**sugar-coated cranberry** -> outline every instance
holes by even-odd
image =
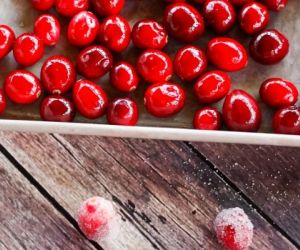
[[[205,107],[196,111],[193,122],[194,126],[195,129],[206,130],[218,130],[221,128],[222,124],[222,118],[221,114],[216,108],[210,107]]]
[[[230,130],[239,131],[252,132],[256,131],[260,128],[261,120],[261,111],[259,106],[256,100],[249,94],[243,90],[235,89],[227,95],[223,105],[223,116],[225,123]]]
[[[105,112],[108,105],[108,98],[104,90],[98,85],[88,80],[79,80],[74,84],[72,96],[77,110],[85,117],[91,119],[95,119],[101,117]]]
[[[159,117],[168,117],[173,115],[181,111],[185,104],[186,96],[185,92],[178,84],[165,82],[161,82],[152,85],[146,90],[144,98],[144,103],[146,108],[148,112],[154,116]]]
[[[267,7],[269,10],[278,12],[285,8],[288,3],[288,0],[263,0],[263,2]]]
[[[207,59],[205,54],[202,49],[196,46],[188,45],[187,45],[178,50],[175,57],[174,62],[174,70],[181,80],[185,81],[189,81],[193,80],[199,76],[206,70],[207,66]]]
[[[56,0],[55,4],[57,12],[62,15],[65,16],[72,17],[82,11],[86,11],[89,7],[89,0]]]
[[[55,0],[31,0],[32,7],[37,10],[40,11],[45,11],[51,9],[53,7]]]
[[[25,66],[29,66],[33,65],[37,62],[43,57],[44,53],[44,45],[41,39],[35,35],[33,34],[27,33],[23,33],[25,34],[20,35],[15,41],[13,48],[13,52],[15,59],[20,65]]]
[[[4,84],[4,90],[7,97],[12,101],[18,104],[30,104],[34,102],[38,99],[41,94],[41,89],[42,91],[41,85],[39,80],[35,75],[28,71],[24,70],[16,70],[12,72],[6,77]]]
[[[134,44],[137,48],[144,49],[162,49],[167,45],[168,41],[168,35],[165,29],[161,24],[154,20],[149,19],[145,19],[137,22],[134,26],[132,32],[132,40]]]
[[[109,50],[106,48],[102,46],[98,45],[93,45],[89,47],[80,52],[77,58],[77,69],[79,73],[85,77],[90,79],[99,78],[106,74],[111,69],[113,62],[113,58]]]
[[[246,67],[248,62],[248,56],[246,50],[243,45],[236,40],[228,37],[218,37],[210,40],[208,44],[207,52],[207,56],[211,63],[217,67],[222,70],[229,71],[237,71],[242,69]]]
[[[133,91],[138,87],[139,83],[139,77],[134,67],[130,64],[126,62],[120,62],[116,64],[115,64],[110,72],[110,81],[113,86],[120,91],[125,92],[129,92]]]
[[[4,58],[11,50],[13,46],[15,39],[15,35],[13,30],[9,27],[5,25],[0,25],[0,60]]]
[[[250,53],[254,60],[260,63],[268,65],[275,64],[279,62],[288,54],[289,50],[289,41],[282,33],[275,29],[269,29],[263,31],[259,33],[254,37],[252,39],[250,43]]]
[[[2,89],[0,89],[0,114],[2,114],[4,112],[7,105],[7,103],[6,98]]]
[[[116,15],[120,13],[124,6],[125,2],[125,0],[91,0],[92,5],[93,4],[96,11],[100,16],[107,16]]]
[[[131,34],[131,30],[130,26],[128,22],[124,17],[120,16],[110,16],[105,19],[100,26],[99,33],[99,41],[104,45],[111,50],[115,52],[121,52],[127,48],[130,42]]]
[[[285,134],[289,134],[300,135],[300,107],[291,106],[289,107],[284,107],[280,109],[274,114],[273,121],[273,131],[276,133]]]
[[[204,32],[205,28],[205,24],[203,18],[199,12],[192,6],[188,4],[184,3],[175,3],[167,6],[164,13],[164,24],[168,31],[170,35],[174,37],[177,40],[184,42],[193,42],[199,39]]]
[[[201,104],[207,104],[216,102],[220,100],[226,96],[230,89],[231,85],[231,79],[230,77],[227,73],[220,71],[213,70],[215,71],[210,71],[201,76],[197,81],[194,86],[194,92],[198,100]]]
[[[242,6],[248,3],[255,1],[256,0],[228,0],[235,6],[239,6],[237,7]]]

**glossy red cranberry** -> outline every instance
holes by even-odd
[[[0,60],[4,58],[11,50],[13,46],[15,39],[15,35],[13,30],[9,27],[5,25],[0,25]]]
[[[75,108],[73,103],[68,99],[59,95],[53,95],[47,97],[42,100],[40,107],[40,115],[42,119],[42,120],[46,121],[65,122],[70,122],[74,120],[75,114]]]
[[[85,77],[90,79],[99,78],[106,74],[112,67],[113,62],[113,58],[109,50],[102,46],[98,45],[93,45],[89,47],[80,52],[80,53],[77,58],[77,69],[79,73]]]
[[[168,41],[168,35],[166,31],[163,26],[156,21],[154,20],[149,19],[145,19],[137,22],[134,26],[132,32],[132,40],[134,44],[137,48],[144,49],[162,49],[167,45]]]
[[[88,10],[89,6],[89,0],[56,0],[55,5],[56,5],[56,9],[58,13],[64,16],[72,17],[82,11],[84,11]]]
[[[266,5],[269,10],[278,12],[285,8],[288,3],[288,0],[265,0],[263,1],[264,5]]]
[[[163,52],[158,50],[154,50],[150,49],[145,51],[139,56],[137,64],[137,69],[139,73],[143,78],[146,82],[152,83],[159,82],[168,81],[171,77],[173,73],[173,66],[172,62],[170,58],[167,54]]]
[[[29,66],[33,65],[41,59],[44,54],[44,45],[41,39],[34,35],[29,33],[25,33],[21,35],[16,39],[16,40],[13,47],[13,52],[15,59],[20,65],[25,66]]]
[[[53,7],[55,0],[31,0],[32,7],[37,10],[40,11],[45,11],[51,9]]]
[[[93,13],[86,11],[82,11],[74,16],[70,22],[68,28],[68,32],[67,34],[68,40],[72,45],[79,46],[86,46],[92,43],[93,43],[97,36],[99,28],[99,22],[97,18]]]
[[[124,6],[125,2],[125,0],[91,0],[92,5],[93,4],[96,11],[100,16],[107,16],[116,15],[120,13]]]
[[[130,42],[131,34],[131,29],[129,24],[127,20],[121,16],[110,16],[105,19],[100,26],[99,33],[99,41],[108,48],[113,51],[119,53],[125,50],[128,46]]]
[[[139,78],[137,73],[134,67],[130,64],[126,62],[120,62],[115,65],[114,66],[110,72],[110,81],[113,86],[120,91],[125,92],[131,92],[135,90],[138,87],[139,83]]]
[[[220,130],[220,129],[222,125],[222,117],[220,113],[216,108],[210,107],[205,107],[196,111],[194,118],[193,124],[195,129],[206,130]]]
[[[45,61],[41,69],[41,80],[43,85],[48,92],[52,94],[63,94],[67,92],[72,87],[76,80],[76,71],[74,66],[72,62],[68,58],[61,56],[52,56]]]
[[[257,131],[260,127],[261,121],[261,111],[259,106],[256,100],[249,94],[243,90],[235,89],[227,96],[223,105],[223,116],[225,123],[230,130],[238,131],[251,132]]]
[[[4,90],[6,94],[7,97],[12,101],[18,104],[30,104],[36,101],[39,97],[41,93],[41,85],[39,80],[35,75],[28,71],[24,70],[17,70],[10,73],[5,80],[4,86]]]
[[[174,37],[177,40],[184,42],[193,42],[199,39],[204,32],[205,28],[205,24],[203,18],[199,12],[192,6],[188,4],[184,3],[175,3],[167,6],[164,13],[164,24],[168,31],[170,35]]]
[[[146,90],[144,98],[144,103],[146,108],[148,112],[154,116],[159,117],[168,117],[173,115],[181,111],[185,105],[186,97],[185,91],[177,84],[165,82],[160,82],[162,83],[157,83],[152,85]]]
[[[102,116],[105,112],[108,105],[108,98],[104,90],[98,85],[88,80],[80,80],[75,83],[73,88],[73,92],[72,94],[73,98],[76,108],[80,113],[82,115],[87,118],[92,119],[96,119]]]
[[[107,112],[107,119],[108,123],[114,125],[118,125],[133,126],[137,124],[139,116],[138,107],[136,103],[136,102],[129,98],[119,98],[114,100],[109,104]]]
[[[175,72],[179,77],[181,80],[185,81],[189,81],[193,80],[199,76],[206,70],[207,66],[207,61],[205,53],[203,52],[201,48],[195,46],[189,45],[187,45],[178,50],[174,60],[174,68]]]
[[[238,6],[238,7],[242,6],[251,2],[253,2],[256,0],[229,0],[234,6]]]
[[[291,82],[287,80],[280,78],[270,78],[263,82],[260,88],[260,95],[263,101],[268,105],[272,107],[278,108],[281,107],[294,105],[297,101],[298,97],[298,91],[296,86]]]
[[[60,24],[58,20],[55,16],[47,14],[38,17],[38,18],[35,22],[34,27],[34,31],[35,35],[39,37],[44,43],[45,45],[52,46],[56,45],[59,41],[60,38],[61,28]]]
[[[210,40],[208,44],[207,52],[207,56],[211,63],[217,67],[222,70],[234,72],[232,71],[238,71],[246,67],[248,62],[248,56],[246,50],[243,45],[236,40],[228,37],[218,37]]]
[[[231,3],[227,0],[206,0],[203,6],[202,13],[205,19],[207,24],[216,32],[219,33],[223,33],[227,32],[232,28],[235,23],[236,19],[236,13],[234,8]]]
[[[230,89],[231,85],[231,79],[227,73],[220,71],[213,70],[215,71],[210,71],[201,76],[197,81],[194,86],[194,92],[198,100],[201,104],[207,104],[216,102],[220,100],[226,96]]]
[[[0,89],[0,114],[2,114],[4,112],[7,105],[7,103],[6,98],[2,89]]]
[[[257,2],[254,2],[244,5],[240,11],[239,16],[239,23],[242,30],[247,34],[252,35],[265,29],[267,26],[269,22],[270,17],[269,13],[267,9],[263,4]]]
[[[273,131],[276,133],[285,134],[289,134],[300,135],[300,108],[298,107],[293,106],[289,107],[285,107],[280,109],[274,114],[273,121]]]
[[[289,50],[289,42],[287,38],[281,33],[275,29],[268,29],[270,30],[265,30],[259,33],[254,37],[252,39],[250,43],[250,53],[253,59],[260,63],[268,65],[275,64],[279,62],[288,54]]]

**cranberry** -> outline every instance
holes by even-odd
[[[168,81],[171,77],[173,73],[173,66],[172,62],[170,58],[167,54],[163,52],[158,50],[154,50],[150,49],[145,51],[139,56],[137,64],[137,68],[139,73],[143,78],[146,81],[150,83]]]
[[[298,97],[298,91],[296,86],[291,82],[287,80],[280,78],[270,78],[263,82],[260,88],[260,95],[263,101],[268,105],[275,108],[294,105],[297,101]]]
[[[144,103],[146,108],[148,112],[154,116],[159,117],[168,117],[173,115],[181,111],[185,105],[186,95],[183,89],[177,84],[165,82],[160,82],[162,83],[157,83],[152,85],[146,90],[144,98]]]
[[[260,63],[269,65],[278,63],[280,61],[288,54],[289,50],[289,42],[287,38],[281,33],[275,29],[268,29],[270,30],[265,30],[259,33],[254,37],[252,39],[250,43],[250,53],[254,60]]]
[[[248,62],[248,56],[245,48],[238,41],[228,37],[218,37],[210,40],[208,44],[207,53],[208,58],[211,62],[213,64],[217,67],[223,70],[228,71],[237,71],[242,69],[246,67]]]
[[[45,11],[51,9],[53,7],[55,0],[31,0],[32,7],[37,10],[40,11]]]
[[[213,28],[214,31],[218,33],[223,33],[227,32],[232,28],[235,23],[236,19],[236,13],[234,8],[231,3],[227,0],[207,0],[204,4],[202,13],[208,25]]]
[[[115,52],[121,52],[125,50],[128,46],[130,42],[131,30],[130,26],[127,20],[124,18],[120,16],[110,16],[112,17],[107,17],[100,26],[99,33],[99,39],[101,43],[111,50]]]
[[[125,92],[129,92],[133,91],[138,87],[139,83],[139,78],[137,73],[134,67],[130,64],[126,62],[119,62],[113,67],[110,73],[110,79],[111,83],[114,87],[120,91]]]
[[[41,93],[41,85],[39,80],[35,75],[28,71],[24,70],[17,70],[10,73],[5,80],[4,86],[4,90],[9,99],[18,104],[30,104],[36,101],[39,97]]]
[[[46,14],[38,17],[38,18],[35,22],[34,27],[34,31],[35,35],[39,37],[44,43],[45,45],[52,46],[56,45],[58,42],[60,37],[61,29],[60,24],[58,20],[55,16]]]
[[[34,35],[29,33],[25,33],[21,35],[16,39],[16,40],[13,47],[13,52],[15,59],[20,65],[25,66],[29,66],[33,65],[37,62],[43,57],[44,51],[44,45],[41,39]]]
[[[173,3],[175,4],[168,5],[165,10],[164,15],[164,23],[170,35],[176,39],[183,42],[193,42],[199,39],[204,32],[205,28],[205,24],[203,18],[197,10],[192,6],[188,4],[184,3]]]
[[[280,109],[274,114],[273,121],[273,131],[276,133],[285,134],[289,134],[300,135],[300,108],[291,106],[292,107],[284,107]]]
[[[116,125],[120,125],[133,126],[137,124],[138,118],[139,116],[138,107],[135,101],[134,101],[129,98],[119,98],[114,100],[109,104],[107,114],[107,120],[109,124]]]
[[[228,0],[235,6],[239,6],[237,7],[242,6],[248,3],[255,1],[256,0]]]
[[[113,58],[109,50],[102,46],[97,45],[93,45],[89,47],[80,52],[80,53],[77,58],[77,69],[80,74],[87,78],[93,79],[95,78],[99,78],[106,74],[111,69],[113,61]]]
[[[89,7],[89,0],[56,0],[55,5],[56,5],[56,9],[58,13],[64,16],[72,17],[82,11],[86,11]]]
[[[2,114],[4,112],[7,105],[7,103],[4,93],[2,89],[0,89],[0,114]]]
[[[0,60],[4,58],[11,50],[13,46],[15,39],[15,35],[13,30],[9,27],[5,25],[0,25]]]
[[[68,35],[67,33],[68,40],[72,45],[79,46],[86,46],[92,43],[93,43],[97,36],[99,28],[99,22],[97,18],[93,13],[86,11],[82,11],[74,16],[69,24],[68,29]]]
[[[145,19],[138,22],[134,25],[132,32],[132,40],[134,44],[137,48],[144,49],[162,49],[167,45],[168,41],[168,35],[166,31],[163,26],[154,20],[149,19]]]
[[[288,2],[288,0],[263,0],[263,2],[267,7],[269,10],[278,12],[285,8]]]
[[[220,113],[216,108],[209,107],[205,107],[196,111],[195,115],[194,116],[194,121],[193,121],[195,130],[196,129],[205,130],[218,130],[221,128],[222,122],[222,117]]]
[[[68,99],[64,97],[57,95],[53,95],[47,97],[42,100],[40,107],[40,115],[42,119],[43,120],[47,121],[66,122],[72,122],[75,116],[75,109],[73,103]]]
[[[115,15],[119,14],[124,6],[125,2],[125,0],[91,0],[91,1],[94,6],[97,13],[101,16],[108,16]]]
[[[205,53],[203,52],[201,48],[195,46],[189,45],[187,45],[178,50],[174,60],[174,68],[175,72],[179,77],[181,80],[185,81],[189,81],[193,80],[199,76],[206,70],[207,66],[207,61]]]
[[[72,62],[68,58],[61,56],[52,56],[45,61],[42,67],[41,72],[41,80],[45,88],[49,93],[54,94],[62,94],[67,92],[73,85],[76,79],[76,73],[75,68]]]
[[[220,71],[209,71],[200,77],[197,81],[194,86],[194,92],[198,100],[201,104],[207,104],[216,102],[224,98],[229,91],[231,86],[231,79],[227,73]]]
[[[261,111],[259,106],[256,100],[249,94],[243,90],[235,89],[227,96],[223,105],[223,114],[224,120],[227,126],[230,130],[239,131],[244,131],[251,132],[256,131],[259,129],[261,122]]]
[[[80,80],[75,83],[73,90],[73,100],[78,111],[85,117],[91,119],[95,119],[101,117],[105,112],[108,105],[108,98],[104,90],[98,85],[88,80]]]

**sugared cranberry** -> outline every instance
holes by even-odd
[[[25,66],[29,66],[33,65],[41,59],[44,53],[44,45],[41,39],[39,38],[35,35],[29,33],[25,33],[21,35],[16,39],[16,40],[13,47],[13,52],[15,59],[20,65]]]
[[[72,122],[75,116],[75,109],[73,103],[68,99],[59,95],[53,95],[47,97],[42,100],[40,107],[40,115],[42,119],[42,120],[46,121],[65,122]]]
[[[4,90],[6,94],[9,98],[12,101],[18,104],[30,104],[36,101],[39,97],[41,93],[41,85],[39,80],[35,75],[28,71],[24,70],[17,70],[10,73],[5,80],[4,85]]]
[[[82,11],[86,11],[89,7],[89,0],[56,0],[55,5],[56,5],[56,9],[58,13],[64,16],[72,17]]]
[[[92,5],[93,4],[96,11],[100,16],[110,16],[119,14],[124,6],[125,2],[125,0],[91,0]]]
[[[7,103],[6,98],[2,89],[0,89],[0,114],[2,114],[5,110]]]
[[[243,45],[236,40],[228,37],[218,37],[210,40],[208,44],[207,53],[208,58],[212,64],[213,64],[217,67],[222,70],[229,71],[237,71],[242,69],[246,67],[248,62],[248,56],[246,50]]]
[[[111,71],[110,72],[110,81],[113,86],[120,91],[125,92],[130,92],[135,90],[138,86],[139,82],[139,78],[137,73],[134,67],[130,64],[126,62],[120,62],[113,66],[113,67]]]
[[[285,8],[288,3],[288,0],[263,0],[263,2],[267,7],[269,10],[278,12]]]
[[[222,122],[222,117],[220,113],[216,108],[210,107],[205,107],[196,111],[193,122],[194,126],[195,129],[206,130],[218,130],[221,128]]]
[[[184,3],[173,3],[175,4],[168,5],[165,10],[164,15],[164,24],[168,31],[171,36],[180,41],[185,42],[193,42],[199,39],[204,32],[205,28],[205,24],[203,18],[197,10],[192,6],[188,4]]]
[[[242,90],[237,89],[234,90],[227,96],[223,105],[223,117],[225,122],[227,126],[230,130],[238,131],[242,131],[253,132],[258,130],[260,126],[261,122],[261,111],[259,106],[257,102],[251,95],[246,92]]]
[[[287,38],[281,33],[275,29],[268,29],[270,30],[265,30],[259,33],[254,37],[252,39],[250,43],[250,53],[254,60],[260,63],[269,65],[278,63],[280,61],[288,54],[289,50],[289,42]]]
[[[163,26],[156,21],[154,20],[149,19],[145,19],[145,20],[138,21],[134,26],[132,32],[132,40],[134,44],[137,48],[144,49],[162,49],[167,45],[168,41],[168,35],[166,31]]]
[[[220,100],[226,96],[230,89],[231,85],[231,79],[227,73],[220,71],[209,71],[200,77],[197,81],[194,86],[194,92],[198,100],[201,104],[207,104],[216,102]]]
[[[0,25],[0,60],[4,58],[11,50],[13,46],[15,39],[15,35],[13,30],[9,27],[5,25]]]
[[[159,117],[168,117],[173,115],[181,111],[185,105],[186,95],[184,90],[177,84],[165,82],[160,82],[162,83],[157,83],[152,85],[146,90],[144,98],[144,103],[146,108],[148,112],[154,116]]]
[[[55,0],[31,0],[32,6],[35,9],[39,11],[45,11],[51,9],[53,7]]]
[[[276,133],[285,134],[289,134],[300,135],[300,108],[298,107],[290,106],[292,107],[285,107],[280,109],[274,114],[273,121],[273,131]]]
[[[111,69],[113,62],[113,58],[109,50],[102,46],[98,45],[93,45],[89,47],[80,52],[80,53],[77,58],[77,69],[79,73],[85,77],[90,79],[99,78],[106,74]]]
[[[203,52],[201,48],[195,46],[189,45],[187,45],[178,50],[174,60],[174,68],[175,72],[179,77],[181,80],[185,81],[189,81],[193,80],[199,76],[206,70],[207,66],[207,61],[205,53]]]
[[[248,3],[255,1],[256,0],[228,0],[235,6],[242,6]]]
[[[91,119],[95,119],[101,117],[105,112],[108,105],[108,98],[104,90],[98,85],[88,80],[80,80],[75,83],[73,88],[73,92],[72,94],[75,105],[77,110],[85,117]]]

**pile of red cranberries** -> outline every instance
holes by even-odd
[[[252,37],[249,47],[249,55],[258,63],[269,65],[279,63],[289,52],[289,41],[283,33],[275,29],[266,29],[270,18],[270,11],[281,11],[287,4],[287,0],[262,0],[258,2],[251,0],[164,0],[165,6],[162,23],[152,19],[139,20],[131,27],[129,23],[120,13],[126,3],[125,0],[31,0],[33,8],[39,11],[48,11],[55,7],[57,13],[70,19],[66,34],[69,44],[80,48],[76,63],[61,55],[51,56],[43,64],[39,78],[25,69],[13,71],[8,75],[0,92],[0,113],[5,110],[7,97],[14,103],[26,105],[37,102],[43,90],[46,94],[40,105],[40,115],[43,120],[50,121],[70,122],[74,119],[76,111],[86,118],[96,119],[106,114],[108,123],[115,125],[136,125],[139,118],[138,104],[132,99],[125,95],[136,90],[142,82],[149,85],[144,94],[144,104],[147,111],[152,115],[159,118],[173,116],[182,110],[186,101],[185,89],[178,83],[169,81],[175,73],[181,81],[194,84],[193,91],[201,107],[195,114],[193,123],[196,129],[220,130],[223,122],[228,129],[235,131],[257,131],[261,124],[261,109],[256,99],[244,90],[238,89],[231,90],[231,79],[227,72],[234,72],[244,69],[248,63],[248,51],[239,41],[225,35],[229,31],[238,23],[241,32]],[[5,25],[0,25],[0,61],[12,50],[16,62],[23,67],[32,66],[43,57],[46,46],[54,46],[58,44],[61,34],[60,21],[53,14],[42,14],[35,20],[33,32],[25,33],[16,37],[12,29]],[[300,108],[295,106],[298,98],[298,90],[293,82],[280,78],[270,78],[262,83],[259,91],[261,99],[265,104],[276,110],[273,120],[273,129],[275,133],[300,134]],[[125,96],[111,101],[101,86],[92,81],[108,74],[110,77],[110,84]],[[128,48],[131,41],[139,53],[135,65],[125,61],[115,61],[118,55]],[[163,51],[171,38],[183,44],[173,59]],[[206,51],[194,44],[203,36],[205,29],[211,29],[216,35],[208,42]],[[222,113],[211,105],[225,98]],[[214,70],[207,71],[208,65],[214,66]],[[77,73],[84,78],[77,81]]]

